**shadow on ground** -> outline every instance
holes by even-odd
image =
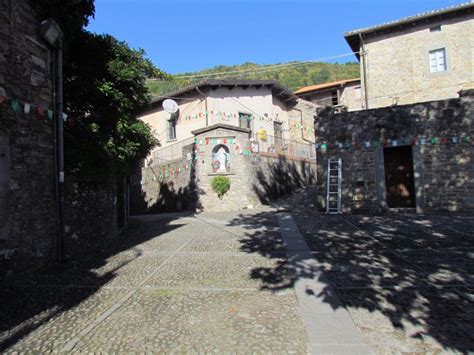
[[[142,255],[141,251],[133,247],[182,226],[178,223],[170,224],[171,219],[162,219],[159,223],[155,222],[135,224],[131,224],[129,228],[109,244],[100,250],[90,250],[90,257],[70,261],[50,268],[29,272],[19,275],[14,279],[3,282],[0,298],[0,352],[6,351],[26,336],[54,318],[63,317],[64,312],[74,309],[98,293],[102,287],[116,278],[118,271]],[[113,264],[108,263],[108,259],[128,249],[134,251]],[[55,331],[62,332],[63,328]]]
[[[317,292],[307,291],[335,308],[343,306],[356,312],[355,322],[366,338],[377,337],[375,349],[386,351],[389,344],[397,351],[398,344],[424,351],[448,350],[462,352],[474,351],[474,334],[471,329],[474,316],[474,253],[473,240],[474,220],[472,216],[455,214],[426,216],[404,215],[378,217],[317,215],[313,212],[299,208],[293,215],[314,257],[318,262],[314,269],[302,264],[297,255],[291,264],[280,259],[285,247],[278,235],[278,221],[274,212],[264,212],[252,215],[241,215],[230,222],[230,225],[238,225],[250,231],[241,241],[243,251],[275,259],[276,267],[252,269],[250,276],[262,282],[262,289],[277,291],[292,287],[297,279],[316,278],[329,286]],[[342,304],[333,301],[329,283],[335,288]],[[250,230],[261,225],[268,227],[263,231],[254,232]],[[385,321],[393,332],[382,330]],[[387,341],[386,337],[394,337]]]

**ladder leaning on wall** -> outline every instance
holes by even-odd
[[[341,204],[342,172],[342,160],[339,158],[335,159],[328,159],[327,185],[327,214],[341,214]]]

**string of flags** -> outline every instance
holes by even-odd
[[[398,139],[394,140],[388,139],[383,141],[377,140],[369,140],[361,142],[343,143],[339,142],[333,143],[316,143],[315,146],[317,150],[325,151],[325,150],[334,148],[339,149],[360,149],[364,148],[368,149],[373,148],[377,148],[381,146],[386,147],[394,147],[402,145],[444,145],[448,144],[471,143],[471,137],[466,135],[463,136],[441,137],[433,137],[429,138],[423,137],[417,137],[410,139]]]
[[[235,119],[239,118],[239,114],[226,112],[216,111],[209,111],[201,112],[179,117],[178,123],[182,120],[190,121],[208,117],[214,117],[223,121],[227,121],[233,118]],[[282,122],[282,132],[289,132],[291,128],[302,129],[306,131],[314,133],[314,127],[312,126],[303,125],[298,121],[292,121],[291,119],[287,122]],[[260,122],[273,122],[276,120],[267,114],[262,115],[250,114],[246,116],[249,122],[253,121]]]
[[[46,118],[50,121],[52,121],[54,114],[54,110],[43,105],[39,104],[33,104],[26,102],[21,101],[16,98],[7,98],[4,88],[0,88],[0,106],[10,103],[11,108],[13,112],[18,113],[23,113],[27,115],[31,113],[35,114],[37,119],[41,120]],[[66,122],[69,116],[63,112],[62,115],[64,122]]]

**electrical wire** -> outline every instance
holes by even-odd
[[[186,79],[191,80],[197,78],[207,78],[216,76],[220,76],[221,78],[229,76],[234,76],[234,74],[240,74],[238,75],[266,72],[277,70],[282,68],[291,67],[303,66],[308,64],[326,61],[333,59],[337,59],[357,54],[358,52],[351,52],[348,53],[326,57],[324,57],[312,60],[302,61],[294,63],[275,64],[257,68],[239,71],[235,71],[215,73],[202,74],[188,75],[175,75],[174,78],[177,79]],[[149,79],[149,81],[158,82],[168,82],[170,81],[158,79]]]

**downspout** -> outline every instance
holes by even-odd
[[[369,108],[368,89],[367,82],[366,53],[365,48],[365,44],[361,33],[359,33],[359,37],[361,42],[361,53],[363,76],[364,88],[365,108],[367,111]]]
[[[208,107],[207,96],[198,88],[200,87],[196,87],[196,91],[201,95],[203,96],[205,103],[205,113],[208,113]],[[210,126],[209,125],[208,118],[208,114],[205,114],[206,118],[206,127]]]
[[[57,166],[56,170],[58,174],[57,179],[58,215],[59,230],[57,240],[57,260],[60,262],[65,262],[64,240],[65,229],[64,216],[64,146],[63,119],[62,115],[63,109],[63,61],[62,38],[60,38],[56,49],[55,50],[55,67],[56,71],[55,88],[55,109],[56,111],[55,118],[57,145]]]

